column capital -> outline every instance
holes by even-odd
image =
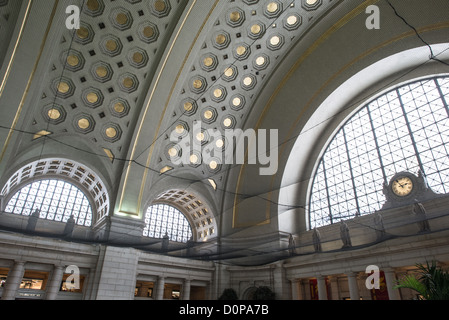
[[[391,267],[383,267],[382,269],[382,267],[379,269],[385,273],[389,273],[390,274],[395,272],[395,268]]]
[[[301,281],[301,279],[297,278],[292,278],[288,279],[290,282],[295,283],[300,283]]]
[[[360,272],[356,271],[349,271],[344,273],[347,275],[345,276],[350,277],[356,277],[356,278],[358,277]]]

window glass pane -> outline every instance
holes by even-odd
[[[143,235],[154,238],[162,238],[167,234],[171,241],[187,243],[193,236],[191,228],[189,223],[185,216],[178,210],[174,207],[162,204],[159,204],[148,207],[145,219],[146,228],[144,228]]]
[[[309,203],[309,220],[311,229],[353,217],[357,214],[369,214],[381,208],[385,200],[382,190],[384,182],[388,182],[395,173],[407,171],[417,174],[421,169],[429,185],[435,193],[449,193],[449,78],[433,78],[409,84],[393,90],[371,102],[362,108],[345,123],[327,147],[313,180]]]
[[[6,206],[5,212],[28,216],[37,210],[39,211],[39,217],[43,219],[66,222],[72,215],[78,225],[91,226],[92,222],[92,209],[88,199],[83,192],[73,185],[67,182],[60,180],[41,180],[29,184],[23,187],[14,194]],[[74,191],[74,196],[68,198],[61,195],[67,192],[71,192]],[[79,219],[81,216],[86,218]],[[77,204],[85,204],[82,206]]]

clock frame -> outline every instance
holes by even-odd
[[[430,189],[424,176],[420,170],[417,175],[406,171],[403,171],[395,174],[390,180],[389,183],[384,183],[383,192],[386,198],[386,201],[382,207],[382,210],[393,208],[415,203],[417,201],[424,201],[432,199],[438,196]]]
[[[422,188],[418,177],[413,174],[409,172],[399,172],[392,177],[389,182],[388,187],[389,195],[392,200],[399,201],[403,201],[411,199],[414,199],[417,194]]]
[[[414,183],[413,179],[407,175],[398,175],[396,179],[392,180],[390,184],[392,192],[397,196],[400,197],[406,197],[413,193],[416,187],[416,183]]]

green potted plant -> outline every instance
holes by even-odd
[[[419,295],[419,299],[424,300],[449,300],[449,273],[443,270],[433,262],[430,265],[427,261],[426,265],[421,264],[417,264],[418,271],[418,275],[407,275],[399,280],[395,288],[408,288],[416,291]]]

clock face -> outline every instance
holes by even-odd
[[[393,181],[391,187],[394,194],[400,197],[404,197],[410,194],[412,191],[414,187],[412,179],[406,176],[401,176],[403,177],[399,177]]]

